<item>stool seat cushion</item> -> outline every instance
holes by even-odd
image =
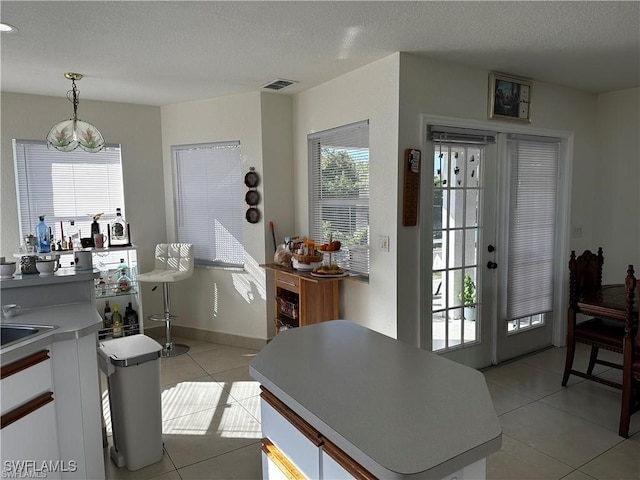
[[[192,271],[165,270],[159,269],[155,269],[150,272],[139,274],[137,278],[139,282],[153,282],[157,283],[168,282],[175,282],[183,280],[188,278],[192,275]]]
[[[174,243],[168,244],[157,244],[155,251],[155,266],[153,270],[149,272],[139,274],[137,278],[139,282],[177,282],[188,278],[192,276],[194,268],[194,248],[192,244]]]

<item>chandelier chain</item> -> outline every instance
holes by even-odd
[[[77,110],[79,102],[79,91],[76,86],[75,79],[72,79],[72,89],[67,92],[67,98],[73,105],[73,119],[77,121]]]

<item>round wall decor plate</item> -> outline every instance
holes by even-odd
[[[259,203],[260,196],[257,190],[250,190],[246,193],[245,198],[245,200],[247,204],[251,206],[256,205]]]
[[[247,209],[245,217],[248,222],[254,224],[259,222],[260,218],[260,214],[258,209],[254,207],[250,207],[252,208]]]
[[[246,186],[250,188],[254,188],[258,185],[259,179],[257,173],[254,172],[256,171],[250,171],[245,175],[244,182]]]

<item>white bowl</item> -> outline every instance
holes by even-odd
[[[36,263],[36,267],[41,276],[45,276],[52,275],[58,268],[58,259],[46,260],[39,259]]]
[[[16,270],[16,262],[4,262],[0,264],[0,279],[11,279]]]
[[[324,263],[322,261],[316,262],[312,262],[308,264],[298,262],[294,257],[292,261],[293,268],[300,271],[311,271],[315,268],[320,266]]]

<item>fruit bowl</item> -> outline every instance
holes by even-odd
[[[332,241],[330,242],[325,244],[319,245],[318,250],[324,253],[328,252],[333,253],[339,251],[341,247],[341,242],[337,241]]]

